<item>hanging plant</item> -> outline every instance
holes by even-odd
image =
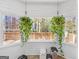
[[[57,35],[58,37],[59,49],[62,55],[65,55],[63,54],[62,45],[62,41],[64,34],[64,28],[65,18],[62,16],[54,16],[51,20],[51,31]]]
[[[26,43],[29,38],[30,32],[31,34],[32,24],[32,19],[29,18],[29,17],[23,16],[25,17],[20,17],[19,27],[23,38],[21,39],[24,44],[25,41]]]

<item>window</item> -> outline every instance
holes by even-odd
[[[54,37],[54,33],[53,35],[52,33],[49,29],[50,25],[49,21],[50,21],[48,17],[48,19],[44,18],[33,18],[33,23],[31,36],[32,40],[43,40],[41,41],[45,40],[52,41],[52,39],[54,39],[55,35]]]
[[[74,44],[76,42],[77,30],[76,31],[77,27],[77,23],[75,19],[69,19],[71,20],[66,20],[65,23],[65,37],[64,42],[70,44]]]
[[[50,18],[46,18],[42,17],[44,18],[32,18],[33,22],[32,29],[32,31],[30,35],[30,40],[35,41],[42,41],[40,42],[44,41],[42,42],[46,41],[48,42],[51,41],[53,40],[51,39],[55,40],[55,34],[52,34],[52,33],[49,28],[50,26]],[[19,17],[13,16],[4,16],[4,25],[5,29],[4,34],[4,41],[8,43],[10,42],[11,43],[16,41],[20,39],[21,37],[19,27]],[[77,24],[76,26],[76,20],[66,20],[65,23],[65,35],[64,42],[67,43],[74,44],[75,43],[76,35],[77,35],[76,32],[76,28]]]
[[[54,40],[54,34],[51,34],[53,33],[49,31],[49,27],[50,25],[48,19],[42,18],[32,18],[33,20],[32,33],[30,35],[30,40],[35,41],[35,40],[40,41],[42,40],[43,42],[43,40],[52,41],[52,37]],[[11,43],[20,39],[20,35],[19,26],[19,17],[13,16],[4,16],[5,29],[4,36],[4,41],[8,42],[12,42]]]
[[[4,37],[4,41],[8,42],[12,42],[11,43],[19,39],[20,39],[20,33],[19,28],[19,24],[18,19],[20,18],[13,16],[4,16],[4,21],[5,25],[3,26],[5,26]]]

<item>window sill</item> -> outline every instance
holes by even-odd
[[[19,40],[15,41],[11,43],[12,42],[8,43],[7,44],[4,40],[3,44],[0,44],[0,48],[5,48],[13,46],[20,45],[22,43],[20,42],[22,41]],[[55,43],[56,43],[55,40],[28,40],[27,43],[44,43],[42,42],[46,43],[50,43],[48,42],[53,43],[51,42]],[[63,42],[63,44],[69,46],[73,47],[77,47],[77,44],[71,44]]]
[[[19,45],[20,46],[21,45],[21,41],[19,40],[15,41],[11,43],[11,42],[8,43],[4,41],[0,46],[0,48],[5,48],[15,46]],[[47,43],[52,42],[50,43],[54,42],[53,43],[56,41],[52,40],[28,40],[27,43],[44,43],[42,42]]]
[[[54,39],[48,40],[44,40],[38,39],[40,40],[34,40],[31,39],[27,41],[30,42],[55,42]]]
[[[17,41],[10,43],[6,43],[4,40],[3,44],[0,45],[0,48],[5,48],[18,45],[20,44],[20,40],[17,40]]]

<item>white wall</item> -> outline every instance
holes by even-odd
[[[77,0],[67,0],[67,1],[61,4],[60,11],[61,9],[60,13],[66,17],[71,17],[71,18],[79,16],[76,14],[78,13],[77,10],[78,10],[77,5]]]
[[[57,2],[57,0],[27,0],[27,2],[48,2],[46,3],[53,2]],[[18,0],[24,3],[26,1],[24,0]],[[59,0],[59,2],[62,2],[67,0]]]
[[[27,6],[27,15],[31,17],[51,17],[56,15],[57,5],[54,3],[44,3],[46,2],[40,3],[41,2],[33,3],[35,2],[32,3],[28,3]]]
[[[28,52],[30,52],[30,54],[34,54],[38,52],[38,50],[42,49],[42,48],[48,48],[55,45],[55,44],[51,42],[44,43],[44,42],[41,43],[41,42],[30,42],[26,44],[26,46],[24,47],[21,46],[21,44],[16,44],[8,47],[3,47],[3,48],[0,48],[0,56],[9,56],[9,59],[17,59],[20,55],[22,55],[22,54],[27,54]],[[34,51],[32,51],[34,49]],[[35,49],[37,50],[35,51]],[[34,51],[35,51],[35,52]],[[40,51],[39,52],[40,52]]]
[[[23,51],[22,53],[22,47],[19,45],[16,45],[8,47],[0,48],[0,56],[9,56],[9,59],[17,59],[18,57],[18,56],[22,55]]]
[[[15,0],[0,0],[0,13],[8,14],[13,15],[20,15],[18,16],[23,15],[24,15],[24,4],[21,3]]]
[[[73,45],[65,44],[63,46],[64,55],[68,58],[73,59],[78,59],[77,56],[78,51],[76,50],[78,49],[77,45]]]

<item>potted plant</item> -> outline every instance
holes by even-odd
[[[62,55],[63,57],[64,53],[63,55],[62,45],[62,41],[64,34],[64,28],[65,18],[62,16],[54,16],[51,20],[51,30],[53,33],[57,35],[58,39],[59,49],[60,55]]]
[[[28,18],[30,17],[25,16],[24,17],[20,17],[19,26],[22,36],[21,42],[22,40],[23,44],[25,41],[26,43],[29,38],[30,32],[31,34],[32,26],[32,19]]]

